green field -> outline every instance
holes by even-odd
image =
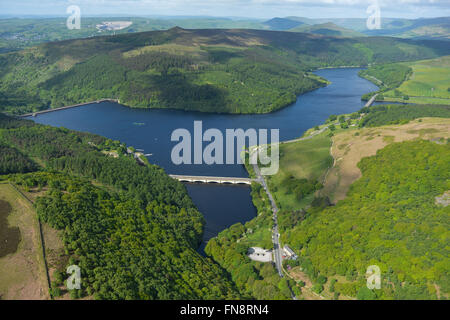
[[[6,239],[4,238],[5,234],[0,235],[0,240],[5,241],[16,241],[14,250],[5,251],[3,245],[0,245],[0,299],[25,300],[40,300],[49,298],[48,287],[42,253],[42,248],[39,233],[39,227],[36,213],[31,204],[25,199],[10,185],[6,183],[0,183],[0,216],[8,212],[7,220],[0,219],[0,223],[8,223],[7,228],[0,226],[0,230],[2,233],[6,232]],[[4,212],[7,203],[8,210]],[[9,245],[9,249],[13,248]]]
[[[450,105],[450,56],[445,56],[439,58],[398,64],[398,66],[408,67],[412,69],[412,73],[407,76],[406,81],[402,81],[400,85],[397,83],[388,84],[388,91],[382,93],[385,101],[404,102],[422,104],[437,104]],[[395,78],[396,73],[386,70],[385,78]],[[373,74],[376,67],[368,74]]]
[[[295,210],[303,208],[311,202],[313,198],[313,193],[300,200],[290,187],[286,180],[293,179],[297,180],[302,179],[321,181],[325,173],[332,164],[332,158],[330,154],[331,138],[326,135],[330,132],[326,132],[316,136],[312,139],[280,145],[280,170],[276,175],[268,177],[269,186],[279,206],[284,210]]]

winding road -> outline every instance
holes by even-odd
[[[277,271],[280,277],[284,277],[282,265],[282,258],[280,240],[280,232],[279,234],[277,215],[279,210],[273,197],[268,187],[265,177],[261,173],[260,169],[258,165],[258,154],[265,148],[267,148],[267,145],[254,147],[250,152],[250,157],[253,168],[256,176],[256,180],[261,183],[271,203],[272,208],[274,225],[272,233],[273,247],[274,247],[273,252],[274,260]],[[281,142],[278,144],[284,144],[297,142],[311,139],[327,130],[329,126],[326,126],[310,135],[309,136],[287,141]],[[297,300],[296,296],[291,291],[293,300]]]

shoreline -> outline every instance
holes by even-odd
[[[38,111],[21,115],[18,116],[22,118],[27,117],[34,117],[40,114],[43,114],[68,109],[84,106],[92,104],[96,104],[104,102],[110,102],[119,103],[121,102],[117,99],[99,99],[101,100],[92,101],[73,105],[65,106],[57,108],[52,108],[40,111]]]
[[[367,68],[367,66],[339,66],[335,67],[331,66],[332,67],[320,67],[312,71],[313,72],[321,70],[334,69],[348,69],[363,68]]]
[[[307,93],[311,92],[330,85],[329,81],[326,79],[323,80],[327,81],[321,86],[306,91],[299,94],[295,93],[296,97],[295,101],[284,106],[268,112],[256,113],[234,112],[208,112],[196,110],[192,110],[183,108],[148,108],[134,107],[126,105],[127,104],[120,103],[120,99],[113,99],[109,98],[105,99],[101,99],[72,105],[55,108],[48,109],[39,111],[26,113],[27,114],[18,115],[18,117],[23,118],[30,117],[34,117],[40,114],[44,114],[57,111],[79,107],[91,104],[106,102],[111,102],[121,104],[129,108],[136,109],[149,109],[172,110],[179,110],[189,112],[196,112],[212,114],[219,114],[242,115],[253,115],[268,114],[273,113],[288,107],[296,103],[299,98],[303,95]],[[337,69],[360,68],[364,68],[357,66],[340,66],[336,67],[328,67],[318,68],[314,70],[308,72],[315,72],[320,70],[329,69]]]
[[[244,115],[253,115],[268,114],[277,112],[283,109],[291,106],[295,104],[300,97],[305,94],[319,89],[328,86],[332,83],[325,78],[321,78],[326,81],[320,86],[311,90],[308,90],[298,95],[296,93],[296,101],[285,106],[268,112],[260,113],[240,113],[218,112],[207,112],[196,110],[191,110],[183,108],[182,109],[174,108],[146,108],[134,107],[121,103],[120,104],[120,99],[106,98],[72,105],[49,109],[18,115],[19,118],[35,117],[38,115],[84,106],[92,104],[97,104],[107,102],[117,103],[129,108],[134,109],[146,109],[175,110],[189,112],[194,112],[214,114]],[[336,67],[324,67],[318,68],[309,72],[316,72],[321,70],[340,69],[348,69],[367,68],[362,66],[340,66]],[[374,91],[375,95],[366,100],[361,97],[361,101],[369,102],[364,106],[371,106],[374,102],[378,101],[376,98],[378,94],[375,94],[379,91]],[[368,81],[378,86],[374,81],[358,74],[359,77]]]

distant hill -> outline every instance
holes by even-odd
[[[18,19],[12,18],[0,19],[0,53],[15,51],[46,42],[118,34],[143,32],[157,30],[166,30],[176,26],[187,29],[247,29],[285,31],[303,26],[332,23],[340,27],[373,36],[388,36],[417,39],[434,39],[449,40],[449,17],[428,19],[418,19],[414,20],[408,19],[382,18],[382,30],[367,30],[366,19],[352,18],[310,19],[310,18],[290,16],[282,18],[278,17],[264,22],[264,20],[210,17],[164,17],[154,18],[132,17],[89,17],[83,18],[83,27],[79,30],[72,30],[60,27],[66,24],[66,18],[44,18],[40,19],[34,18]],[[125,21],[132,24],[119,30],[115,28],[98,28],[97,25],[110,24],[118,21]]]
[[[351,37],[362,37],[366,35],[356,31],[349,29],[341,27],[331,22],[313,25],[304,25],[288,30],[294,32],[302,32],[315,34],[319,34],[328,36]]]
[[[312,19],[301,17],[286,17],[287,20],[299,22],[311,26],[331,23],[337,26],[365,34],[371,36],[387,36],[411,39],[429,39],[450,40],[450,17],[431,18],[411,19],[389,18],[381,18],[381,29],[377,30],[369,30],[366,25],[367,19],[353,18],[346,18]],[[298,32],[298,30],[293,30]],[[309,31],[301,31],[305,32]]]
[[[440,19],[427,20],[424,24],[420,21],[416,22],[413,26],[407,30],[402,30],[402,32],[398,34],[393,35],[404,38],[423,39],[429,39],[450,40],[450,18],[444,18]]]
[[[382,23],[382,29],[378,30],[366,30],[364,33],[368,35],[376,35],[391,36],[403,38],[420,39],[435,39],[450,40],[450,17],[445,17],[441,18],[409,20],[396,19]]]
[[[303,22],[287,18],[274,18],[270,20],[263,23],[264,25],[269,26],[271,30],[284,31],[289,30],[295,28],[304,24]]]
[[[423,39],[431,39],[446,40],[450,40],[450,22],[445,24],[440,24],[424,26],[416,28],[399,35],[399,36],[404,38]]]
[[[426,59],[450,54],[450,48],[445,41],[415,41],[383,37],[341,38],[306,33],[237,29],[211,29],[191,30],[173,28],[166,31],[157,31],[106,36],[47,43],[18,52],[0,54],[0,111],[17,114],[108,98],[118,99],[123,104],[134,107],[147,108],[165,108],[227,113],[268,113],[293,103],[299,95],[325,85],[323,81],[309,72],[320,67],[354,66]]]
[[[234,28],[245,29],[270,29],[269,26],[262,24],[263,20],[222,18],[208,17],[162,17],[156,18],[128,17],[83,17],[82,28],[78,30],[70,30],[64,27],[66,23],[66,18],[30,18],[18,19],[14,18],[0,19],[0,53],[19,50],[46,42],[117,34],[143,32],[157,30],[166,30],[171,28],[177,26],[187,29],[208,29],[212,28],[221,29],[230,29]],[[114,28],[97,27],[100,25],[110,24],[115,21],[126,21],[132,24],[122,29]]]

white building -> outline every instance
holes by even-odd
[[[292,249],[287,245],[286,244],[283,248],[283,251],[287,258],[294,260],[296,260],[298,257]]]

